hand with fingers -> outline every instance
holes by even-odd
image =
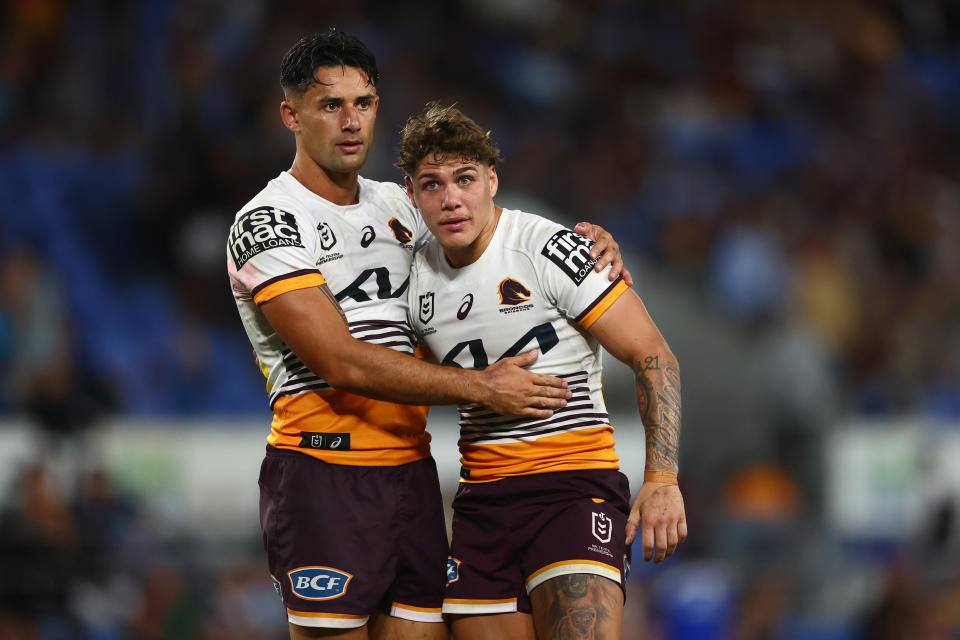
[[[641,486],[626,525],[626,543],[629,544],[636,538],[638,527],[641,533],[642,553],[644,561],[652,560],[657,564],[674,553],[678,545],[687,538],[687,526],[683,499],[678,486],[674,484],[647,481]]]
[[[481,404],[502,415],[508,415],[537,418],[548,418],[552,416],[555,409],[565,406],[567,401],[572,395],[565,380],[553,376],[533,373],[525,369],[538,358],[538,351],[534,349],[516,356],[503,359],[483,370],[485,383],[489,385],[487,399]]]
[[[618,276],[622,275],[625,282],[628,286],[633,286],[633,281],[629,271],[625,269],[619,245],[614,239],[612,235],[599,225],[586,222],[580,222],[574,227],[574,231],[594,241],[595,244],[591,247],[590,254],[591,259],[597,259],[594,269],[598,272],[602,271],[608,264],[612,265],[608,276],[611,281],[616,280]]]

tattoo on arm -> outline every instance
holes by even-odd
[[[335,309],[336,309],[345,323],[347,323],[347,318],[339,303],[326,284],[318,285],[318,288],[324,295]]]
[[[648,357],[635,368],[637,388],[638,406],[646,434],[647,462],[648,468],[676,471],[678,467],[678,450],[681,421],[681,386],[679,369],[675,361],[667,358],[661,367],[658,356]]]

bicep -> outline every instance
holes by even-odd
[[[628,289],[587,329],[612,356],[634,368],[636,364],[643,362],[645,358],[659,356],[667,347],[666,342],[649,315],[643,302],[633,291]]]
[[[351,339],[342,310],[326,284],[285,292],[261,304],[261,308],[271,326],[304,363],[318,374],[317,365],[334,355],[339,347],[349,343]]]

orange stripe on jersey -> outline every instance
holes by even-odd
[[[592,324],[603,315],[603,313],[629,288],[621,277],[619,277],[606,291],[575,319],[584,329],[589,329]]]
[[[430,436],[425,430],[428,407],[398,404],[372,399],[336,390],[325,390],[278,398],[273,406],[274,416],[267,442],[274,447],[295,450],[333,464],[365,466],[391,466],[408,463],[425,458],[430,454]],[[349,434],[349,449],[319,449],[300,445],[304,438],[301,432]]]
[[[308,288],[325,284],[325,280],[319,271],[304,270],[296,272],[268,280],[252,291],[254,301],[258,306],[282,294],[294,290]]]
[[[460,444],[461,462],[469,472],[469,479],[460,481],[479,482],[497,480],[503,477],[560,471],[591,469],[619,469],[619,461],[614,448],[613,429],[609,426],[602,426],[545,436],[532,441],[516,442],[501,444]]]

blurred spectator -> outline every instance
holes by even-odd
[[[468,105],[482,124],[501,132],[512,192],[572,218],[596,220],[614,231],[621,243],[705,303],[704,322],[722,324],[747,336],[748,379],[716,373],[716,385],[730,391],[747,386],[764,467],[736,467],[730,481],[689,488],[705,504],[718,504],[717,525],[686,543],[690,564],[715,556],[738,559],[736,570],[707,562],[662,579],[634,568],[638,591],[650,597],[647,637],[844,637],[819,628],[812,636],[791,635],[790,621],[807,584],[768,585],[766,568],[792,562],[797,572],[816,570],[804,552],[784,560],[806,518],[822,510],[822,437],[845,416],[929,416],[955,426],[960,409],[960,4],[934,1],[629,2],[557,0],[433,3],[272,4],[258,0],[75,2],[42,0],[5,4],[0,33],[0,412],[25,415],[41,429],[47,447],[72,440],[103,413],[224,416],[265,410],[262,378],[236,325],[235,310],[222,275],[226,224],[250,191],[286,168],[290,141],[279,122],[276,64],[297,36],[333,25],[359,34],[381,58],[380,139],[370,156],[369,178],[401,180],[392,164],[397,130],[429,98]],[[201,620],[186,549],[170,551],[145,529],[134,506],[101,471],[85,472],[72,503],[43,462],[26,467],[0,512],[0,638],[57,638],[78,629],[99,640],[126,637],[131,623],[141,637],[267,637],[274,606],[253,573],[227,570],[220,578],[211,619]],[[892,571],[871,613],[857,611],[867,637],[924,637],[915,592],[928,595],[939,621],[928,634],[958,632],[959,570],[949,508],[942,517],[946,543]],[[687,431],[703,451],[725,431],[698,426]],[[701,411],[722,427],[728,416],[719,402]],[[936,579],[911,570],[940,566]],[[718,367],[691,359],[683,367]]]

